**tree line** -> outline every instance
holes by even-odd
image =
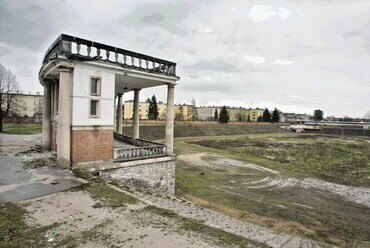
[[[16,93],[19,89],[19,85],[16,76],[12,72],[10,69],[6,69],[0,62],[0,104],[1,108],[0,115],[0,132],[4,131],[3,130],[3,118],[8,115],[9,111],[12,109],[16,102],[15,101],[15,97],[13,93]]]

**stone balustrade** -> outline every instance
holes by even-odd
[[[114,137],[119,140],[127,144],[134,145],[138,147],[122,148],[114,149],[114,161],[124,161],[135,160],[139,159],[156,157],[163,156],[167,156],[167,149],[165,145],[154,142],[138,139],[135,140],[127,136],[114,133]]]
[[[154,73],[172,76],[176,76],[176,63],[169,61],[138,53],[127,50],[80,38],[62,34],[54,42],[49,48],[46,53],[43,62],[44,65],[51,60],[56,58],[60,55],[63,55],[70,59],[89,60],[94,60],[103,61],[119,65],[125,68],[134,69],[148,72],[149,73]]]

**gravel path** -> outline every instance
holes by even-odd
[[[305,248],[318,247],[313,241],[281,233],[236,219],[218,212],[198,206],[190,202],[174,197],[163,196],[155,194],[147,194],[135,191],[132,195],[136,197],[147,204],[172,211],[184,217],[194,219],[203,223],[209,226],[221,229],[227,232],[232,233],[257,242],[262,243],[274,248]]]

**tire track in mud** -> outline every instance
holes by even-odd
[[[281,174],[277,171],[261,166],[223,157],[210,153],[197,153],[193,154],[179,155],[177,159],[199,166],[205,166],[220,169],[220,168],[224,169],[226,168],[232,170],[233,167],[240,167],[250,169],[264,176],[258,178],[257,180],[250,180],[246,179],[241,183],[247,188],[256,189],[270,187],[275,186],[281,183],[283,179]],[[209,162],[203,159],[206,156],[210,156],[212,159],[212,163]]]
[[[322,180],[308,177],[303,179],[293,178],[295,177],[283,178],[280,172],[261,166],[233,159],[222,157],[216,154],[210,153],[197,153],[193,154],[179,155],[177,159],[184,161],[197,166],[206,166],[215,169],[227,169],[232,173],[232,168],[236,168],[238,167],[250,169],[262,175],[256,179],[246,177],[242,183],[245,188],[254,189],[259,189],[271,187],[285,188],[286,187],[297,187],[316,190],[315,189],[328,191],[341,196],[352,202],[363,205],[370,208],[370,189],[363,187],[356,187],[327,182]],[[205,157],[211,158],[206,160]]]

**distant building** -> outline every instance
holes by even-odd
[[[263,111],[263,109],[256,108],[256,109],[249,108],[249,109],[241,107],[227,107],[227,111],[228,111],[230,117],[230,121],[236,121],[247,122],[248,120],[248,115],[250,121],[253,122],[257,121],[258,117],[262,115]],[[221,110],[221,106],[200,106],[202,107],[197,107],[198,115],[199,120],[204,120],[206,121],[213,120],[216,109],[218,113],[219,114]]]
[[[282,113],[281,111],[280,116],[280,122],[285,122],[289,123],[310,121],[310,116],[306,114],[287,113]]]
[[[149,103],[147,102],[139,102],[139,119],[144,120],[150,119],[148,118],[149,108]],[[133,117],[133,108],[134,102],[133,100],[129,100],[124,102],[124,119],[132,119]],[[164,120],[166,115],[167,104],[162,102],[163,101],[160,101],[157,103],[159,115],[158,118],[160,120]],[[175,110],[176,112],[176,108],[175,106]]]
[[[175,112],[175,119],[178,120],[192,120],[193,118],[193,111],[194,107],[193,105],[185,104],[175,104],[174,110]]]
[[[202,107],[197,107],[198,117],[199,120],[208,121],[209,121],[213,120],[216,109],[218,114],[219,114],[221,109],[221,107],[215,106],[200,106]]]
[[[42,115],[43,109],[43,95],[41,95],[37,92],[36,94],[31,94],[31,91],[29,94],[17,93],[9,93],[12,95],[15,102],[14,103],[9,111],[8,116],[11,117],[34,117]]]
[[[262,116],[264,109],[256,108],[252,109],[252,108],[249,109],[249,113],[250,121],[253,122],[257,122],[259,117]]]
[[[241,122],[245,122],[248,120],[249,110],[245,108],[241,107],[227,107],[227,110],[229,114],[230,119],[229,121],[233,122],[237,121]]]

